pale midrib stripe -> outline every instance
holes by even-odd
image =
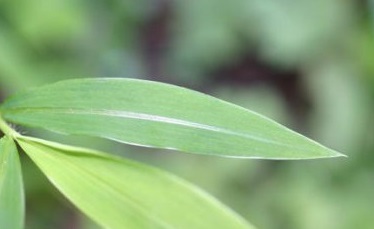
[[[237,132],[223,128],[203,124],[184,120],[172,118],[161,116],[129,111],[110,110],[104,109],[98,109],[64,108],[15,108],[11,109],[7,109],[5,113],[18,113],[35,112],[50,113],[65,114],[88,115],[92,115],[105,116],[116,117],[149,121],[164,123],[177,125],[184,126],[197,129],[206,130],[219,133],[236,136],[266,143],[292,148],[296,148],[296,147],[286,144],[251,135]]]

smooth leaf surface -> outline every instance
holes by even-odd
[[[85,149],[68,146],[33,138],[23,137],[18,137],[19,144],[58,189],[79,208],[104,228],[119,229],[127,228],[132,229],[152,228],[205,229],[217,228],[228,229],[248,229],[253,228],[241,218],[208,195],[190,184],[174,176],[148,166]]]
[[[0,139],[0,228],[8,229],[19,229],[23,228],[24,220],[24,197],[23,186],[20,163],[18,155],[17,149],[13,140],[7,136]]]
[[[6,120],[16,123],[34,127],[39,127],[62,133],[96,136],[132,144],[161,148],[175,149],[186,152],[224,156],[273,159],[303,159],[342,156],[342,155],[292,131],[281,125],[260,115],[240,107],[206,95],[183,88],[166,84],[134,79],[123,79],[103,78],[101,79],[88,79],[68,80],[38,88],[9,99],[1,106],[1,113]]]

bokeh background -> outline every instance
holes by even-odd
[[[243,106],[266,115],[291,128],[349,156],[348,158],[304,161],[272,161],[225,159],[129,146],[91,138],[63,136],[39,130],[20,128],[23,132],[70,144],[92,147],[125,156],[173,172],[205,189],[261,229],[305,229],[326,228],[333,229],[374,229],[374,15],[374,0],[231,0],[143,0],[131,1],[109,0],[1,0],[0,5],[0,90],[1,98],[26,89],[68,78],[89,77],[127,77],[161,81],[191,88]],[[98,227],[82,215],[54,189],[26,156],[22,155],[23,172],[27,191],[27,229],[53,228],[58,229],[94,229]]]

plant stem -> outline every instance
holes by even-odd
[[[1,114],[0,116],[0,129],[4,134],[13,138],[17,137],[18,135],[19,137],[19,133],[17,132],[11,127],[2,119]]]

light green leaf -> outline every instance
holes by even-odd
[[[69,80],[42,87],[16,96],[6,101],[1,108],[1,113],[6,120],[16,123],[36,127],[40,127],[62,133],[97,136],[137,145],[173,149],[194,153],[236,157],[279,159],[301,159],[342,156],[340,154],[296,133],[265,117],[240,107],[203,94],[183,88],[166,84],[141,80],[104,78],[102,79],[87,79]]]
[[[5,136],[0,141],[0,228],[8,229],[19,229],[23,228],[24,222],[24,197],[22,177],[20,163],[18,155],[17,149],[13,140],[9,137]]]
[[[219,228],[226,229],[253,228],[241,218],[211,197],[195,187],[176,177],[151,167],[130,161],[85,149],[68,146],[33,138],[19,136],[17,140],[24,150],[58,189],[81,210],[103,227],[114,229],[172,228],[185,229]]]

